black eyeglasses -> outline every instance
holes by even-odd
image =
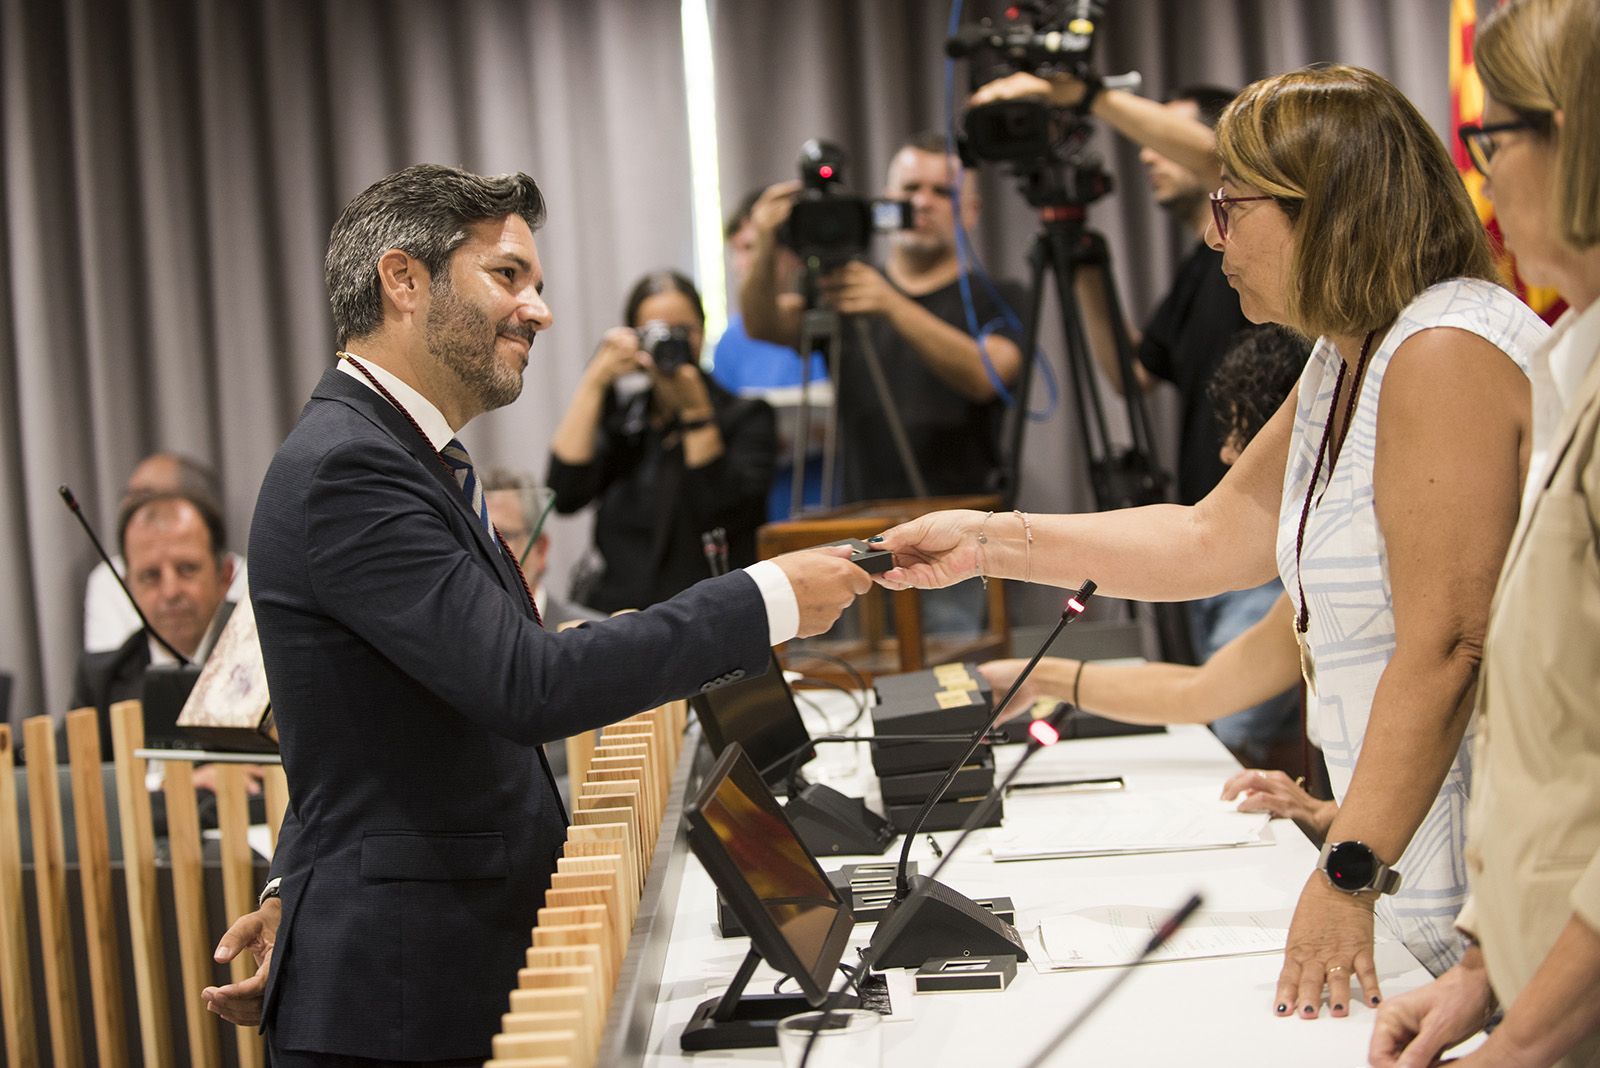
[[[1546,127],[1544,123],[1531,119],[1524,118],[1512,121],[1485,125],[1479,124],[1464,124],[1459,127],[1457,133],[1474,168],[1487,178],[1490,163],[1498,150],[1498,143],[1495,138],[1496,134],[1517,131],[1543,131]]]
[[[1266,195],[1250,196],[1228,196],[1220,188],[1209,195],[1214,224],[1220,241],[1226,241],[1228,234],[1228,207],[1233,204],[1243,202],[1276,200],[1276,197]]]

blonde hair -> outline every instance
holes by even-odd
[[[1529,119],[1542,120],[1556,138],[1556,176],[1551,208],[1556,214],[1557,233],[1571,246],[1581,250],[1600,243],[1600,6],[1593,0],[1516,0],[1492,12],[1479,29],[1475,45],[1476,66],[1487,93],[1500,103]],[[1552,119],[1556,110],[1563,112],[1563,125],[1557,130]]]
[[[1248,86],[1224,112],[1217,127],[1219,154],[1229,176],[1278,199],[1293,226],[1295,241],[1288,297],[1289,326],[1306,334],[1359,334],[1385,326],[1427,287],[1457,276],[1499,281],[1486,234],[1443,145],[1413,105],[1391,83],[1367,69],[1338,65],[1315,65],[1267,78]]]

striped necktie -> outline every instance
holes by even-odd
[[[476,474],[469,455],[457,439],[452,438],[440,451],[440,455],[451,470],[471,509],[490,541],[498,545],[498,539],[490,521],[481,484]]]

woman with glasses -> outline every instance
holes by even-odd
[[[883,534],[899,565],[879,578],[890,587],[935,587],[978,573],[1071,586],[1088,577],[1110,596],[1179,601],[1260,583],[1276,572],[1289,594],[1307,696],[1339,805],[1321,857],[1302,888],[1271,1008],[1279,1015],[1318,1017],[1325,989],[1333,1015],[1347,1015],[1353,976],[1369,1005],[1381,998],[1373,954],[1375,913],[1435,975],[1452,965],[1463,950],[1452,924],[1466,891],[1462,853],[1469,768],[1466,734],[1490,596],[1516,517],[1530,422],[1526,360],[1548,330],[1499,282],[1485,233],[1442,144],[1410,103],[1381,76],[1350,66],[1316,66],[1268,78],[1247,88],[1223,115],[1216,133],[1225,184],[1213,199],[1212,242],[1248,319],[1281,323],[1318,340],[1296,389],[1209,497],[1190,508],[1167,505],[1089,515],[1033,517],[937,512]]]
[[[1533,406],[1532,458],[1521,510],[1490,615],[1478,700],[1479,728],[1466,857],[1471,894],[1458,922],[1476,940],[1460,963],[1436,982],[1386,1004],[1375,1029],[1370,1058],[1375,1065],[1425,1065],[1504,1008],[1504,1019],[1482,1046],[1459,1065],[1600,1065],[1600,533],[1600,163],[1600,7],[1591,0],[1516,0],[1483,21],[1474,52],[1487,95],[1483,125],[1461,131],[1492,200],[1507,245],[1528,282],[1555,288],[1571,307],[1532,360]]]
[[[676,271],[656,271],[638,280],[625,302],[624,325],[606,332],[553,436],[547,484],[555,493],[555,510],[566,515],[599,500],[593,537],[604,566],[580,601],[601,612],[649,608],[718,571],[756,562],[755,532],[766,519],[766,498],[776,462],[776,417],[765,400],[735,397],[703,372],[699,364],[705,316],[700,295],[690,279]],[[723,539],[713,549],[702,536],[722,527]]]

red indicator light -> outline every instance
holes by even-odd
[[[1082,614],[1085,610],[1085,605],[1075,597],[1072,597],[1067,600],[1067,607],[1076,614]]]
[[[1015,21],[1020,17],[1020,8],[1016,6],[1009,6],[1006,10],[1005,15],[1008,20]]]
[[[1045,719],[1034,720],[1028,729],[1030,735],[1041,745],[1047,747],[1052,746],[1060,740],[1060,733]]]
[[[832,167],[828,165],[824,165],[819,168],[819,176],[824,179],[830,179],[834,176],[834,171]]]

